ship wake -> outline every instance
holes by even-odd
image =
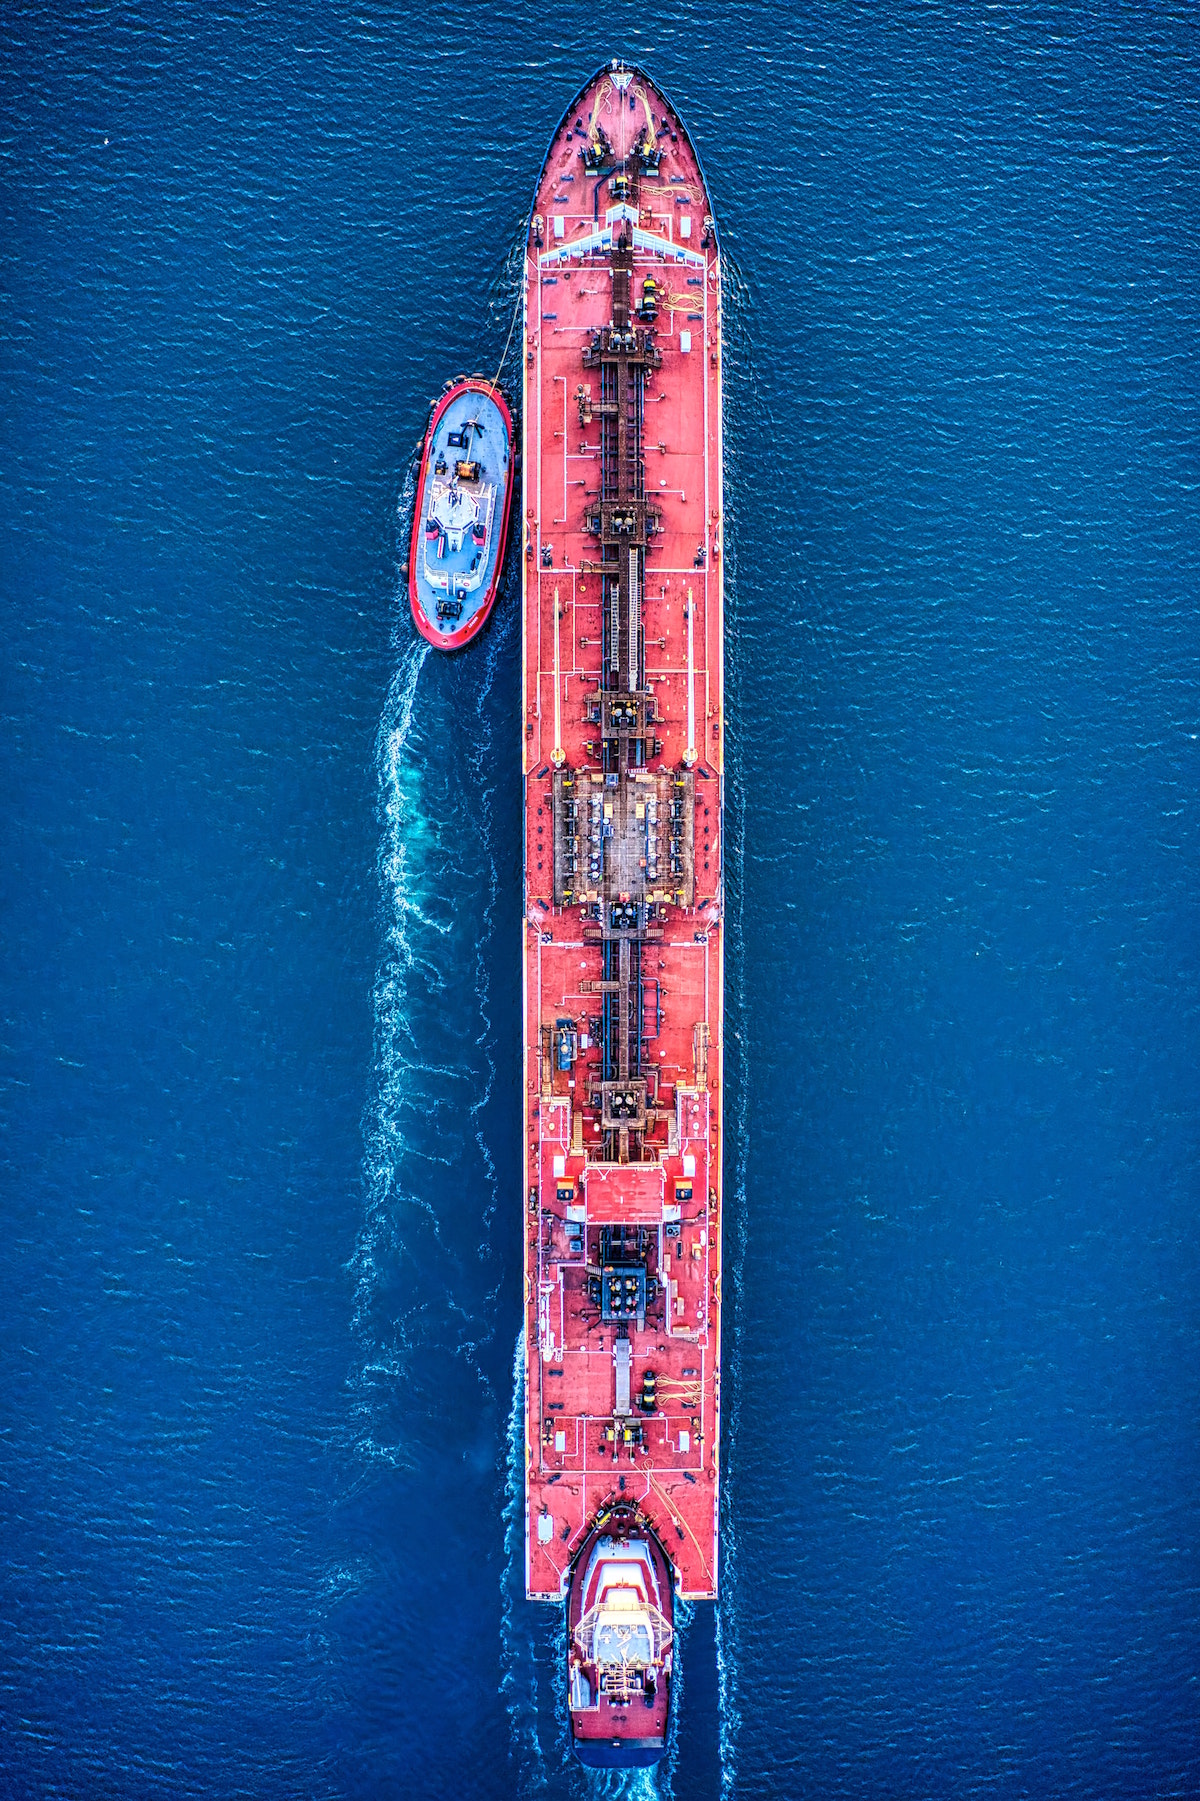
[[[427,1072],[407,1026],[409,985],[419,963],[432,961],[431,941],[443,928],[423,908],[420,878],[421,849],[426,835],[418,770],[411,746],[418,682],[430,647],[414,643],[402,658],[390,684],[376,739],[376,766],[381,834],[376,866],[385,919],[384,954],[374,987],[374,1092],[364,1125],[365,1215],[351,1265],[355,1285],[353,1325],[366,1354],[358,1376],[359,1448],[390,1463],[400,1461],[400,1445],[382,1445],[375,1436],[375,1391],[389,1387],[401,1373],[405,1346],[403,1332],[392,1333],[390,1342],[371,1333],[383,1261],[396,1242],[398,1207],[423,1210],[436,1234],[437,1215],[421,1190],[404,1193],[399,1182],[404,1150],[404,1119],[414,1088]]]
[[[508,1718],[510,1763],[516,1782],[516,1793],[523,1799],[549,1792],[547,1763],[538,1732],[539,1704],[539,1648],[532,1607],[525,1597],[524,1548],[525,1520],[524,1489],[524,1395],[525,1339],[523,1330],[517,1338],[513,1361],[512,1399],[508,1416],[506,1486],[503,1513],[504,1537],[504,1567],[501,1624],[502,1671],[501,1690]]]
[[[495,1469],[496,1388],[484,1350],[494,1337],[497,1274],[488,1243],[499,1189],[485,1122],[496,1073],[488,984],[488,957],[498,882],[492,815],[490,695],[504,633],[491,633],[486,659],[430,659],[428,644],[408,638],[404,613],[404,642],[383,708],[375,746],[381,954],[373,995],[375,1045],[372,1091],[363,1121],[364,1216],[351,1266],[354,1283],[353,1325],[362,1353],[354,1379],[357,1443],[368,1458],[415,1470],[444,1455],[435,1423],[449,1412],[463,1421],[468,1460],[479,1473]]]
[[[727,959],[727,994],[733,999],[725,1035],[726,1099],[734,1120],[726,1142],[735,1146],[724,1224],[726,1284],[722,1450],[721,1586],[715,1621],[721,1795],[731,1797],[736,1791],[741,1714],[740,1681],[739,1548],[735,1522],[743,1357],[743,1308],[749,1123],[745,983],[746,934],[744,900],[746,792],[743,722],[745,710],[742,682],[743,661],[737,654],[741,625],[737,578],[738,449],[772,405],[757,378],[748,318],[752,303],[750,288],[727,252],[723,268],[726,359],[737,369],[736,392],[753,397],[756,411],[748,417],[744,401],[730,411],[725,448],[725,594],[729,639],[735,652],[727,661],[727,706],[732,727],[726,749],[726,812],[725,908]]]

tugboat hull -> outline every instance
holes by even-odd
[[[513,488],[512,416],[504,395],[494,384],[476,376],[451,382],[434,407],[424,441],[410,547],[409,594],[414,623],[426,641],[447,652],[467,645],[481,631],[493,607],[501,579]]]
[[[660,1761],[665,1751],[665,1738],[646,1739],[624,1738],[606,1745],[574,1739],[575,1755],[585,1767],[600,1769],[631,1769],[652,1767]]]
[[[639,1508],[618,1505],[599,1514],[573,1565],[568,1595],[568,1683],[573,1747],[581,1762],[592,1768],[626,1769],[653,1766],[664,1754],[670,1707],[673,1627],[673,1584],[669,1562]]]

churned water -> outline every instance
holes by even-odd
[[[1197,1792],[1197,799],[1200,699],[1197,659],[1198,45],[1192,9],[1100,4],[507,7],[16,3],[0,44],[4,880],[0,1789],[5,1797],[787,1797],[1173,1797]],[[676,1739],[653,1778],[595,1784],[571,1766],[555,1679],[563,1622],[523,1601],[520,1564],[519,819],[517,569],[486,639],[457,660],[426,653],[409,629],[400,576],[415,443],[445,377],[500,360],[516,294],[523,216],[558,109],[614,53],[642,59],[678,102],[704,156],[728,259],[729,1073],[724,1599],[684,1621]]]

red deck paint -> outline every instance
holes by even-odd
[[[673,108],[640,72],[617,68],[599,73],[569,109],[552,143],[536,193],[524,269],[523,765],[525,777],[524,1067],[527,1593],[558,1602],[596,1516],[615,1503],[632,1503],[672,1564],[675,1590],[691,1599],[717,1595],[720,1392],[723,925],[722,396],[720,264],[711,208],[694,150]],[[594,1289],[604,1226],[644,1232],[634,1258],[660,1290],[639,1324],[627,1322],[632,1412],[620,1413],[616,1369],[621,1321],[602,1320]],[[611,1097],[593,1023],[640,999],[641,1017],[626,1034],[628,1087],[610,1060]],[[643,1727],[641,1702],[616,1715],[572,1713],[575,1738],[636,1735]],[[612,340],[595,338],[622,320],[637,340],[638,368],[620,374]],[[636,735],[619,739],[609,707],[627,691],[635,695]],[[611,908],[628,895],[640,923],[622,945]],[[655,1412],[638,1408],[647,1370],[658,1384]],[[646,278],[657,284],[657,317],[641,310]],[[625,1093],[640,1127],[613,1124]],[[626,1449],[622,1433],[637,1426],[644,1442]],[[638,504],[622,508],[635,468]],[[635,455],[640,382],[641,460]]]

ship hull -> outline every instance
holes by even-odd
[[[666,1561],[670,1594],[709,1600],[718,1594],[721,1288],[724,755],[720,258],[710,202],[696,153],[674,107],[644,73],[614,64],[582,89],[555,132],[533,201],[524,268],[522,746],[525,798],[523,964],[526,1592],[574,1608],[573,1572],[605,1515],[629,1504]],[[625,1706],[594,1739],[572,1719],[579,1755],[611,1764],[655,1761],[666,1741],[669,1681],[656,1692],[663,1725],[647,1731],[644,1704]],[[581,1654],[572,1625],[564,1680],[570,1685]]]
[[[641,1737],[629,1735],[606,1742],[583,1739],[573,1734],[572,1747],[576,1756],[585,1767],[600,1769],[628,1769],[649,1768],[659,1762],[666,1750],[666,1737]]]
[[[482,631],[493,609],[502,578],[513,491],[513,421],[506,397],[492,382],[472,376],[450,383],[433,407],[423,443],[413,519],[408,570],[410,607],[417,630],[433,646],[446,652],[464,648]]]

